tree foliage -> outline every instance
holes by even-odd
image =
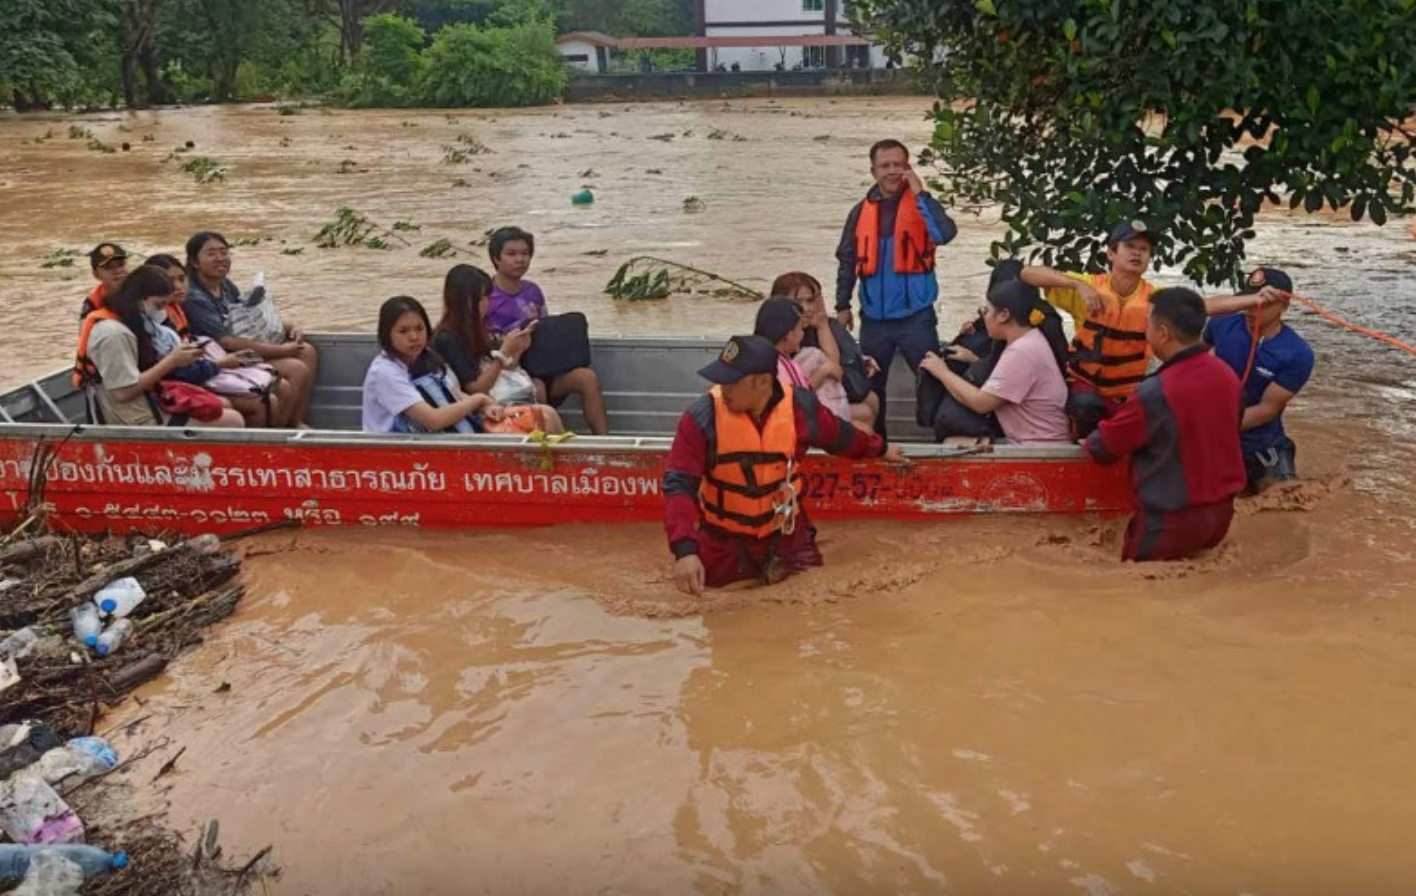
[[[7,0],[0,36],[0,89],[17,109],[41,108],[55,102],[70,103],[85,100],[93,93],[94,75],[102,66],[104,46],[101,35],[103,29],[112,27],[114,19],[107,6],[87,0]]]
[[[553,42],[556,28],[592,28],[624,34],[683,33],[691,26],[691,0],[5,0],[0,32],[0,98],[21,110],[59,105],[111,105],[122,99],[131,107],[166,102],[224,102],[281,96],[323,94],[361,105],[464,104],[514,105],[549,102],[564,88],[565,74]]]
[[[517,106],[540,105],[551,102],[565,90],[569,75],[555,45],[555,28],[549,20],[530,20],[502,27],[480,27],[468,24],[448,25],[438,32],[426,54],[421,87],[421,99],[430,106]]]
[[[1237,276],[1257,213],[1268,203],[1337,210],[1382,224],[1391,213],[1410,208],[1416,186],[1409,119],[1416,96],[1416,0],[860,0],[854,14],[884,37],[895,51],[924,60],[940,91],[932,150],[943,187],[967,202],[999,205],[1009,231],[994,253],[1025,253],[1065,267],[1099,267],[1104,234],[1116,220],[1139,216],[1162,232],[1158,261],[1180,265],[1193,280],[1219,285]]]

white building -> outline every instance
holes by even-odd
[[[579,72],[590,74],[606,74],[609,70],[609,52],[617,45],[616,38],[596,32],[570,32],[557,37],[556,42],[558,50],[569,66]]]
[[[759,46],[710,48],[700,53],[700,67],[709,70],[738,68],[745,71],[839,68],[882,68],[886,66],[886,55],[880,46],[784,46],[773,43],[772,38],[818,35],[846,38],[853,33],[844,7],[847,0],[695,0],[701,36],[716,38],[762,38]]]

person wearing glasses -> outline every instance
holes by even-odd
[[[1079,438],[1085,437],[1132,395],[1147,375],[1152,354],[1145,335],[1154,285],[1144,278],[1152,260],[1156,237],[1143,221],[1133,220],[1117,224],[1107,240],[1108,271],[1103,274],[1064,273],[1042,266],[1024,266],[1019,279],[1031,286],[1042,288],[1048,302],[1072,316],[1076,325],[1068,369],[1070,384],[1069,412]]]

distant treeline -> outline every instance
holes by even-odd
[[[553,42],[558,30],[594,30],[619,35],[682,34],[692,28],[691,0],[7,0],[0,14],[0,95],[19,112],[43,108],[243,101],[262,98],[319,96],[354,105],[526,105],[549,102],[562,92],[568,75]]]

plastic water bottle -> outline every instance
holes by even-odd
[[[105,615],[117,617],[125,617],[143,601],[146,595],[140,584],[135,578],[126,577],[115,581],[106,586],[95,595],[94,602]]]
[[[0,642],[0,659],[21,659],[30,655],[33,651],[34,647],[44,636],[44,631],[36,626],[28,626],[12,633]]]
[[[94,876],[121,869],[127,866],[129,859],[124,852],[111,853],[94,846],[81,844],[31,845],[0,844],[0,881],[14,881],[24,878],[35,858],[42,854],[60,856],[79,867],[85,875]]]
[[[85,602],[71,609],[71,617],[75,637],[86,646],[93,647],[96,643],[102,627],[100,614],[97,606],[93,603]]]
[[[32,857],[29,868],[21,885],[13,891],[14,896],[77,896],[84,881],[84,874],[81,867],[65,857],[49,852],[41,852]]]
[[[94,651],[100,656],[106,656],[117,650],[126,639],[130,636],[134,629],[132,621],[125,618],[120,618],[98,636]]]

